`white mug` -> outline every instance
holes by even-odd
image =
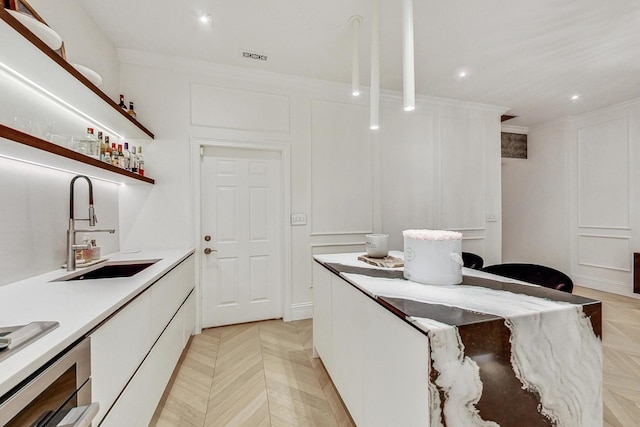
[[[383,258],[388,255],[389,247],[389,234],[366,234],[366,251],[368,256],[374,258]]]

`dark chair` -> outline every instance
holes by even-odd
[[[502,276],[527,282],[566,292],[571,293],[573,289],[573,283],[569,276],[555,269],[541,265],[518,263],[508,263],[492,265],[481,269],[482,271]]]
[[[463,266],[469,268],[479,270],[483,267],[483,262],[484,264],[483,258],[476,254],[467,252],[462,252]]]

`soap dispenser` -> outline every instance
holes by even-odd
[[[101,254],[100,253],[100,248],[97,244],[95,239],[92,239],[91,242],[92,247],[91,252],[91,260],[96,260],[100,259]]]

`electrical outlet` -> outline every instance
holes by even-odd
[[[291,225],[295,226],[298,225],[306,225],[307,223],[307,219],[306,214],[302,213],[293,213],[295,214],[291,214]]]

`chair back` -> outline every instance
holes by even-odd
[[[490,273],[539,285],[549,288],[560,290],[566,292],[571,293],[574,285],[570,277],[558,270],[548,267],[534,264],[514,263],[490,265],[480,270]]]
[[[476,254],[468,252],[462,252],[461,255],[462,255],[463,263],[464,267],[480,270],[483,266],[484,263],[483,258]]]

